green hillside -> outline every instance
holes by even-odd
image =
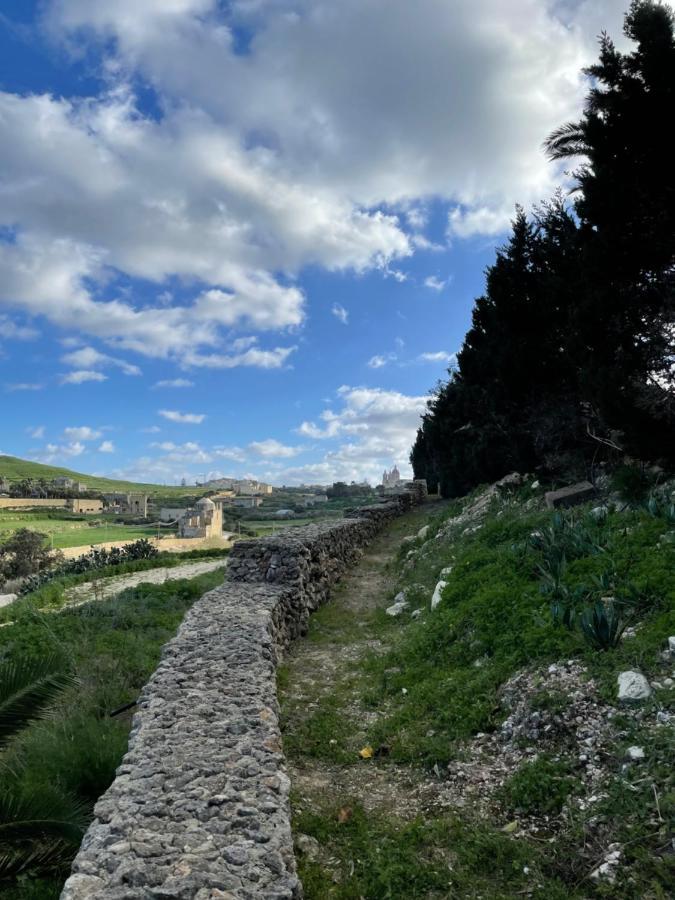
[[[43,464],[10,456],[0,455],[0,477],[6,478],[11,482],[20,481],[24,479],[37,479],[44,478],[48,481],[61,476],[69,477],[85,484],[92,490],[109,492],[116,491],[123,492],[136,491],[145,493],[151,496],[192,496],[207,492],[203,489],[188,485],[184,487],[132,482],[84,474],[65,468]]]

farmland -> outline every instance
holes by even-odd
[[[24,528],[46,534],[55,550],[123,540],[135,541],[139,538],[157,536],[157,529],[148,525],[137,525],[117,524],[112,517],[99,516],[86,518],[70,515],[66,511],[56,510],[22,511],[0,510],[0,542],[9,537],[12,532]]]

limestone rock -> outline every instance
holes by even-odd
[[[545,492],[545,501],[548,508],[552,508],[568,507],[583,503],[595,497],[596,493],[595,487],[589,481],[585,481],[554,491]]]
[[[631,702],[644,700],[651,696],[652,690],[646,677],[638,672],[628,670],[619,674],[618,679],[618,700],[626,702]]]
[[[626,758],[632,761],[637,761],[645,758],[645,752],[643,748],[638,746],[630,746],[626,751]]]
[[[430,529],[430,525],[425,525],[419,529],[417,534],[417,538],[421,540],[426,540]]]
[[[431,611],[435,610],[440,603],[442,598],[442,593],[448,582],[444,580],[439,580],[434,590],[431,601]]]

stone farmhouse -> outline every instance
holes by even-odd
[[[106,510],[122,515],[131,515],[147,517],[148,511],[148,496],[140,493],[104,493],[102,496]]]
[[[223,516],[222,503],[219,499],[213,500],[203,497],[194,506],[184,511],[184,515],[179,521],[179,538],[202,538],[221,537],[223,528]]]

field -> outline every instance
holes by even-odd
[[[1,510],[0,515],[0,543],[8,538],[12,532],[24,528],[47,534],[54,549],[61,549],[117,541],[128,540],[133,541],[143,537],[152,537],[158,534],[153,526],[116,524],[112,518],[102,524],[92,525],[92,521],[101,522],[105,517],[98,516],[87,519],[71,516],[58,510],[43,510],[35,512]]]
[[[5,455],[0,455],[0,477],[4,477],[12,482],[27,479],[44,479],[48,481],[61,476],[69,477],[76,481],[84,483],[91,490],[106,492],[142,492],[154,498],[159,497],[174,498],[204,495],[206,490],[192,485],[178,486],[131,482],[83,474],[64,468],[46,465]]]

